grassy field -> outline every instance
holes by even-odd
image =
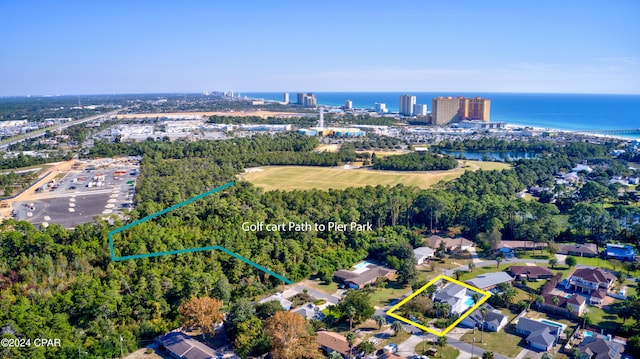
[[[481,333],[477,330],[475,334],[476,342],[476,347],[513,358],[521,351],[526,344],[522,338],[516,334],[514,329],[506,328],[498,332],[486,332],[482,333],[483,343],[480,342]],[[471,343],[473,337],[473,333],[466,333],[460,339],[461,341]]]
[[[488,170],[509,168],[508,164],[493,162],[471,161],[462,161],[461,168],[445,171],[411,172],[382,171],[366,169],[345,169],[341,167],[286,166],[267,166],[253,169],[241,176],[245,179],[266,190],[284,189],[288,190],[303,189],[318,189],[322,190],[333,189],[342,189],[350,187],[358,187],[370,185],[392,185],[401,184],[409,186],[415,186],[426,189],[431,187],[441,181],[448,181],[458,178],[467,170],[476,170],[481,169]]]

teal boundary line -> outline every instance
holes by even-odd
[[[181,207],[232,186],[236,183],[230,182],[223,185],[172,206],[160,211],[108,232],[108,239],[111,259],[114,261],[121,261],[135,259],[164,256],[168,255],[206,251],[213,250],[218,250],[228,254],[288,284],[293,284],[293,282],[286,278],[250,260],[231,251],[224,247],[216,245],[215,246],[199,247],[160,252],[121,256],[116,257],[113,242],[113,235],[121,232]]]

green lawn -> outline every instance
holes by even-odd
[[[509,329],[506,327],[499,332],[486,332],[482,333],[484,343],[480,343],[481,332],[477,331],[475,335],[477,347],[507,356],[513,358],[526,346],[526,342],[519,336],[515,334],[515,330]],[[468,343],[472,342],[473,333],[467,333],[462,336],[460,340]]]
[[[613,332],[617,331],[622,324],[623,324],[623,320],[616,314],[611,311],[604,310],[603,308],[590,306],[588,308],[588,316],[592,322],[597,328],[602,329]],[[625,324],[633,324],[635,320],[631,319],[627,319]],[[613,303],[618,303],[622,301],[617,300]]]
[[[373,288],[373,291],[370,295],[370,302],[372,306],[382,307],[388,304],[392,299],[396,299],[412,291],[410,286],[402,286],[398,285],[396,281],[388,281],[385,288]]]
[[[438,350],[438,355],[433,357],[435,359],[439,358],[448,359],[456,359],[460,353],[460,351],[454,348],[447,345],[442,348],[436,345],[430,345],[428,341],[426,344],[426,349],[432,346]],[[419,354],[423,353],[422,349],[424,344],[420,343],[415,347],[414,351]]]

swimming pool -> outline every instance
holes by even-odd
[[[584,337],[589,337],[593,336],[593,333],[590,331],[584,331],[583,333]]]
[[[466,299],[464,303],[465,306],[470,307],[474,304],[474,299],[471,297],[470,297]]]
[[[540,322],[557,327],[562,328],[563,326],[562,324],[546,320],[542,319],[541,318]]]
[[[354,265],[353,268],[357,269],[361,269],[364,268],[373,263],[371,263],[367,261],[364,261]]]

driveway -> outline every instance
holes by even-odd
[[[412,335],[405,341],[399,344],[398,345],[398,350],[397,354],[401,356],[408,357],[416,354],[415,349],[416,345],[422,342],[423,336]]]

